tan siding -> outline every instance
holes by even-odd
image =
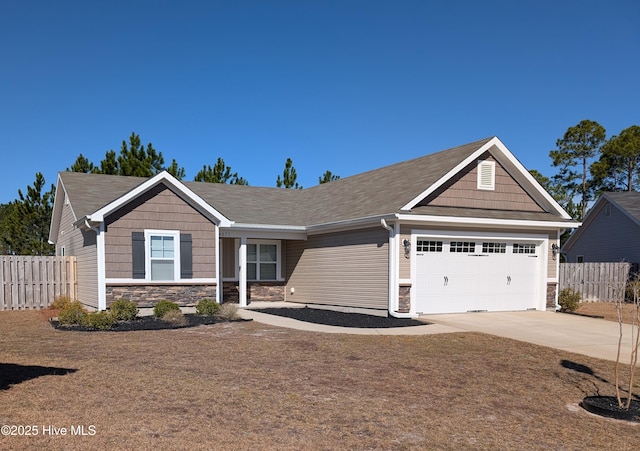
[[[94,231],[87,231],[83,232],[73,225],[74,221],[73,215],[71,209],[65,202],[62,208],[58,239],[56,245],[56,254],[60,255],[64,246],[65,255],[72,256],[76,256],[77,282],[77,299],[86,305],[98,309],[98,286],[97,257],[96,236]]]
[[[222,264],[223,270],[223,278],[233,278],[236,276],[235,272],[237,263],[236,262],[236,246],[234,238],[223,238],[222,241],[222,252],[223,260]]]
[[[105,248],[106,278],[132,278],[131,233],[135,231],[142,231],[146,229],[169,230],[178,230],[182,233],[192,233],[193,271],[193,278],[212,278],[216,277],[215,266],[215,225],[209,221],[184,201],[163,185],[155,188],[108,217],[106,221]]]
[[[376,309],[386,309],[388,304],[388,233],[382,228],[369,229],[312,236],[306,241],[289,241],[287,245],[287,296],[290,301]],[[289,295],[291,288],[295,288],[295,294]]]
[[[491,157],[487,155],[486,160],[495,162],[495,191],[477,189],[477,161],[471,164],[441,190],[423,201],[419,205],[478,208],[490,209],[540,212],[544,211],[507,172],[502,166]]]
[[[558,253],[555,260],[551,251],[551,247],[553,243],[560,245],[558,238],[558,231],[554,232],[549,232],[549,247],[546,251],[548,252],[547,271],[547,278],[552,279],[558,277],[557,270],[557,264],[560,258],[560,254]]]
[[[404,239],[411,241],[411,227],[402,225],[400,228],[400,234],[399,257],[399,279],[410,279],[411,275],[410,270],[411,264],[410,255],[408,259],[405,253],[404,247],[402,244]]]

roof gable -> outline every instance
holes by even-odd
[[[472,167],[479,160],[486,159],[489,154],[510,176],[521,187],[521,192],[531,198],[541,209],[555,214],[565,219],[572,219],[564,210],[534,178],[496,136],[482,142],[478,142],[479,146],[462,160],[454,167],[403,206],[402,210],[409,211],[416,207],[425,205],[434,194],[440,192]]]
[[[585,216],[582,225],[571,235],[562,248],[563,252],[569,251],[580,238],[598,218],[599,214],[606,205],[609,204],[620,212],[625,217],[629,219],[640,228],[640,193],[636,192],[608,192],[601,195]]]

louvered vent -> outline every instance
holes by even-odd
[[[477,169],[478,169],[478,173],[477,188],[484,190],[495,190],[495,162],[491,161],[479,161]]]

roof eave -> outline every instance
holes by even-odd
[[[492,226],[507,226],[517,228],[539,228],[556,230],[559,229],[576,228],[582,224],[575,221],[551,221],[529,220],[507,219],[499,219],[456,216],[415,215],[404,214],[400,214],[398,218],[402,221],[422,223],[445,224],[457,224],[475,227]]]

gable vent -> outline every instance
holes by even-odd
[[[486,161],[478,161],[477,172],[477,188],[483,190],[495,190],[495,162],[491,161]]]

